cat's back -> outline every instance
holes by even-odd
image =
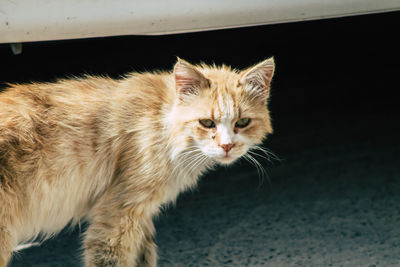
[[[77,123],[83,119],[87,119],[99,115],[103,115],[105,109],[116,109],[117,106],[130,105],[132,109],[137,109],[146,108],[157,105],[161,105],[164,103],[170,103],[175,96],[173,90],[171,90],[171,81],[169,73],[145,73],[144,74],[132,73],[127,78],[116,80],[108,77],[92,76],[85,76],[81,78],[67,79],[62,79],[52,83],[32,83],[11,85],[0,93],[0,129],[11,126],[15,123],[18,125],[18,121],[45,121],[54,120],[60,122],[73,121]]]
[[[118,81],[104,77],[97,77],[87,76],[87,77],[72,79],[63,79],[53,83],[35,83],[11,85],[0,93],[0,128],[17,127],[16,129],[23,129],[20,127],[33,127],[38,128],[33,124],[50,123],[52,122],[57,124],[66,126],[70,123],[77,125],[83,120],[95,115],[100,110],[109,104],[113,96],[119,87]]]
[[[27,156],[38,150],[45,136],[51,134],[48,132],[49,128],[48,112],[51,106],[48,95],[42,91],[39,84],[28,84],[24,85],[12,85],[0,93],[0,158],[2,167],[8,163],[18,164],[22,159],[26,160]],[[25,156],[22,154],[25,150]]]
[[[62,80],[52,83],[42,83],[14,84],[11,85],[0,93],[0,115],[3,119],[13,114],[18,115],[25,119],[39,117],[46,118],[40,115],[46,115],[57,112],[61,113],[61,109],[64,113],[71,113],[75,112],[77,108],[88,109],[98,104],[103,103],[109,93],[116,84],[112,79],[96,77],[87,77],[89,78]]]
[[[167,73],[159,74],[133,74],[124,79],[116,80],[106,77],[87,76],[82,78],[70,79],[63,79],[53,83],[35,83],[11,85],[0,93],[0,164],[4,169],[13,165],[20,168],[21,164],[32,166],[37,159],[44,159],[64,155],[71,155],[80,160],[89,161],[107,139],[113,136],[119,135],[123,131],[128,131],[130,127],[138,127],[139,119],[148,122],[145,117],[153,116],[151,120],[159,121],[161,106],[169,101],[173,96],[169,90],[165,90],[168,86],[169,77]],[[137,121],[132,126],[131,121]],[[33,164],[24,164],[31,161]],[[138,120],[131,119],[136,116]]]
[[[77,135],[84,136],[83,131],[87,131],[88,119],[95,120],[93,117],[96,113],[107,101],[107,91],[111,91],[116,84],[112,79],[91,77],[84,79],[61,80],[54,83],[36,83],[11,85],[0,93],[0,175],[5,179],[34,173],[41,161],[50,158],[61,151],[63,143],[69,146],[76,143]],[[65,138],[69,135],[69,140]]]

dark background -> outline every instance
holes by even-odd
[[[354,110],[365,108],[386,107],[396,104],[396,99],[392,97],[399,72],[399,61],[400,57],[398,40],[399,12],[370,15],[343,18],[215,31],[164,36],[131,36],[31,43],[25,43],[22,55],[14,56],[6,43],[0,45],[0,56],[3,68],[0,74],[0,82],[52,81],[57,78],[87,73],[92,74],[106,74],[116,77],[129,71],[144,71],[156,69],[171,69],[177,56],[194,63],[203,61],[207,63],[227,64],[237,68],[244,68],[271,56],[275,56],[277,67],[274,85],[272,107],[277,114],[297,112],[299,110],[339,109],[348,108]]]
[[[131,36],[31,43],[24,44],[22,55],[14,56],[7,44],[0,45],[0,57],[3,68],[0,74],[0,82],[54,81],[58,78],[91,74],[106,74],[116,78],[129,71],[144,71],[156,69],[171,69],[178,56],[193,63],[201,62],[231,65],[236,68],[244,68],[271,56],[275,57],[277,65],[270,104],[275,132],[264,144],[283,160],[270,162],[258,157],[270,176],[263,184],[259,181],[255,168],[246,162],[240,162],[231,168],[214,171],[202,179],[198,190],[185,194],[178,199],[177,207],[168,208],[156,221],[161,266],[396,266],[400,261],[400,118],[399,94],[400,60],[398,33],[400,22],[400,12],[342,18],[166,36]],[[11,266],[43,265],[69,266],[78,262],[80,230],[76,230],[72,235],[64,235],[43,244],[41,248],[26,249]]]

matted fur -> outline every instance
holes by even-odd
[[[14,249],[20,243],[35,239],[39,236],[46,238],[58,232],[70,223],[74,224],[85,218],[89,223],[84,242],[84,266],[156,266],[156,250],[152,237],[155,231],[151,218],[158,213],[163,204],[174,201],[179,193],[194,186],[202,173],[218,164],[230,164],[261,142],[272,131],[267,104],[271,80],[274,72],[274,59],[268,59],[244,71],[233,70],[226,66],[194,66],[179,59],[172,72],[144,73],[132,73],[119,80],[89,76],[78,79],[63,80],[53,83],[35,83],[9,86],[0,96],[0,267],[6,266]],[[250,119],[250,124],[240,129],[236,123],[241,118]],[[206,127],[198,120],[212,120],[214,127]]]

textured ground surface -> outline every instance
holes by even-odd
[[[245,163],[239,164],[230,169],[221,169],[205,177],[196,191],[180,197],[176,207],[169,207],[157,220],[157,232],[156,241],[159,247],[159,266],[397,266],[400,262],[400,147],[398,139],[400,132],[395,126],[396,114],[368,114],[354,116],[298,114],[281,120],[276,126],[276,134],[265,144],[276,152],[284,160],[267,168],[270,177],[260,187],[256,169]],[[50,241],[45,242],[41,247],[28,249],[17,255],[11,266],[74,266],[79,264],[79,229],[71,233],[64,233]],[[261,161],[267,167],[267,161]]]

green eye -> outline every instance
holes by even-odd
[[[215,123],[212,120],[208,119],[201,119],[203,120],[199,120],[199,123],[203,126],[207,128],[213,128],[215,127]]]
[[[239,128],[243,128],[249,125],[249,124],[251,120],[252,119],[246,118],[241,118],[243,119],[239,119],[235,124],[235,127]]]

